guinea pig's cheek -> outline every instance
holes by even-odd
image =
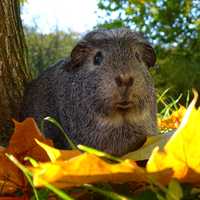
[[[90,63],[88,63],[86,67],[89,72],[92,72],[96,70],[98,66],[94,65]]]
[[[102,85],[98,87],[98,92],[97,90],[98,98],[102,103],[102,107],[103,106],[108,109],[109,109],[109,110],[113,108],[113,105],[116,99],[118,98],[119,94],[117,92],[116,88],[112,87],[114,86],[108,83],[106,87],[106,85],[104,82]]]

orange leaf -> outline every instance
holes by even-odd
[[[5,147],[1,146],[0,147],[0,152],[4,151],[5,149]]]
[[[125,160],[124,162],[117,164],[111,164],[107,162],[92,154],[85,153],[65,161],[56,161],[52,163],[40,163],[36,168],[31,167],[30,169],[33,173],[33,180],[36,187],[44,185],[44,180],[56,186],[61,188],[66,187],[78,186],[87,183],[106,182],[110,182],[121,183],[130,181],[141,182],[146,182],[146,174],[143,169],[137,166],[133,161],[129,160]]]
[[[0,197],[0,200],[29,200],[29,197],[26,195],[22,195],[24,196],[16,197]]]
[[[186,110],[187,109],[183,106],[180,106],[179,110],[173,112],[169,117],[162,119],[159,118],[158,121],[158,127],[162,130],[170,129],[174,129],[178,128],[185,114]]]
[[[7,148],[3,149],[0,150],[0,183],[1,193],[13,193],[15,190],[20,189],[24,191],[26,190],[27,182],[23,174],[20,169],[15,166],[5,155],[5,153],[11,154],[17,158],[20,162],[24,163],[24,158],[25,156],[29,156],[37,160],[38,161],[49,161],[49,158],[46,152],[35,142],[35,138],[36,138],[41,141],[50,145],[52,145],[51,141],[44,138],[38,129],[36,124],[33,119],[29,118],[26,119],[26,120],[20,123],[15,121],[14,120],[15,125],[15,129],[13,134],[9,142],[9,146]]]
[[[47,154],[41,147],[36,144],[35,139],[39,139],[38,140],[51,146],[53,146],[53,142],[50,140],[45,138],[39,130],[34,119],[30,118],[26,118],[23,122],[18,122],[14,120],[15,128],[15,130],[10,140],[9,145],[7,149],[7,152],[14,155],[19,161],[23,162],[25,156],[29,156],[37,160],[38,161],[44,162],[45,161],[49,161],[49,158]]]
[[[15,166],[5,155],[6,151],[2,151],[1,153],[0,151],[0,182],[1,194],[7,193],[11,193],[15,192],[15,190],[22,188],[22,189],[25,187],[26,183],[26,181],[20,169]]]

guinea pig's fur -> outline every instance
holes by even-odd
[[[30,83],[26,90],[22,110],[22,118],[29,117],[34,117],[38,124],[45,116],[50,116],[58,120],[71,139],[77,144],[84,144],[115,155],[120,156],[128,152],[135,150],[143,144],[147,135],[156,134],[156,104],[155,91],[152,79],[147,69],[155,64],[156,58],[154,51],[150,44],[138,33],[125,28],[120,29],[106,30],[96,30],[89,33],[75,46],[71,53],[70,57],[60,61],[41,74],[38,78]],[[45,123],[44,134],[48,137],[52,138],[56,147],[61,148],[69,147],[62,134],[53,125]]]

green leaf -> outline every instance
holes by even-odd
[[[138,194],[135,198],[137,200],[158,200],[158,198],[156,194],[158,192],[155,192],[150,190],[146,190]]]
[[[177,180],[173,179],[172,179],[169,184],[168,189],[168,191],[166,195],[166,200],[180,200],[183,196],[183,192],[180,184]]]
[[[161,194],[157,193],[156,192],[157,199],[160,200],[166,200]]]

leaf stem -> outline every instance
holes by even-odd
[[[50,117],[46,117],[45,116],[44,121],[48,121],[55,125],[62,133],[64,136],[66,140],[69,144],[72,150],[73,149],[75,150],[78,149],[76,145],[74,143],[69,137],[62,127],[59,123],[59,122],[54,119],[55,118]],[[45,122],[41,123],[41,125],[43,128],[44,130],[44,123]]]
[[[32,177],[31,179],[32,175],[31,172],[18,161],[13,155],[6,153],[6,155],[10,161],[12,161],[24,174],[31,186],[32,186],[33,190],[36,200],[39,200],[38,194],[36,189],[35,188],[33,184]]]

